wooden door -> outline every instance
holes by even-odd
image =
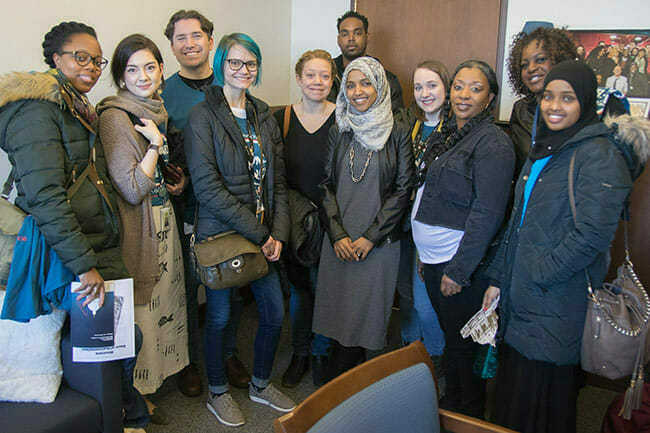
[[[495,68],[499,77],[502,62],[498,47],[503,46],[503,35],[499,34],[501,16],[505,12],[506,0],[356,0],[356,10],[369,18],[369,39],[367,53],[379,59],[386,68],[397,75],[403,90],[406,107],[413,102],[412,75],[414,67],[423,60],[434,59],[442,61],[452,74],[457,65],[467,59],[482,59]]]

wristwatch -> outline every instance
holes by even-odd
[[[159,146],[155,144],[151,143],[150,143],[147,149],[147,151],[150,150],[155,150],[157,153],[159,150]]]

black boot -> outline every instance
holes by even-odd
[[[284,374],[282,378],[282,385],[285,387],[293,387],[297,386],[304,375],[308,369],[309,363],[309,355],[301,356],[293,355],[290,364]]]
[[[319,387],[325,384],[327,375],[327,370],[329,358],[326,356],[312,356],[312,372],[313,382],[314,386]]]
[[[328,373],[326,379],[329,381],[353,368],[365,360],[365,351],[363,348],[355,346],[351,347],[347,347],[342,345],[337,342],[333,342],[332,353],[329,361],[328,370],[327,368]]]

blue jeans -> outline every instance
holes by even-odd
[[[122,375],[121,379],[122,387],[122,403],[124,411],[124,427],[135,428],[141,428],[146,426],[150,421],[150,417],[146,403],[143,397],[140,393],[134,386],[133,372],[136,364],[138,354],[143,344],[143,335],[137,324],[135,324],[135,357],[124,359],[122,362]]]
[[[190,255],[190,242],[191,234],[183,234],[181,240],[184,265],[185,286],[188,329],[188,353],[190,363],[197,364],[199,357],[199,347],[200,341],[198,317],[198,289],[200,284],[200,280],[194,268]],[[237,334],[243,306],[243,300],[237,288],[232,298],[230,319],[225,333],[224,340],[225,360],[237,354],[236,345]],[[179,225],[179,230],[183,230],[182,221]]]
[[[426,349],[430,356],[439,355],[443,354],[445,346],[445,339],[444,334],[440,326],[437,315],[432,305],[427,292],[425,283],[421,280],[417,274],[417,264],[416,262],[413,278],[413,304],[418,320],[421,336]]]
[[[318,266],[313,266],[308,269],[310,286],[308,287],[293,284],[291,287],[290,304],[289,302],[292,337],[292,343],[294,355],[301,356],[307,356],[311,345],[311,354],[314,356],[329,356],[330,339],[320,334],[313,334],[312,340],[312,327],[314,300],[314,292],[317,280]]]
[[[265,277],[250,283],[255,298],[259,316],[259,322],[254,344],[254,362],[252,383],[260,388],[268,385],[272,367],[278,345],[284,314],[284,308],[281,284],[275,264],[270,263],[269,272]],[[233,289],[212,290],[206,288],[207,308],[205,330],[205,358],[210,392],[219,394],[227,391],[228,387],[224,362],[226,358],[227,329],[231,315],[231,301],[233,294]]]
[[[419,318],[414,308],[414,301],[413,290],[416,276],[412,272],[416,249],[410,236],[400,241],[400,258],[397,285],[397,289],[399,294],[400,328],[402,344],[405,345],[417,340],[422,340],[422,333]]]

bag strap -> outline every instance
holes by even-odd
[[[568,180],[569,198],[572,215],[574,223],[577,227],[577,215],[574,188],[574,170],[576,154],[577,150],[575,150],[570,160]],[[633,265],[629,257],[629,252],[627,234],[627,210],[624,208],[624,223],[625,245],[626,256],[624,264],[632,274],[632,278],[636,279],[635,283],[641,284],[633,269]],[[599,300],[594,294],[589,274],[587,268],[585,268],[585,274],[587,281],[587,289],[591,300],[604,311]],[[627,330],[621,327],[612,320],[606,313],[605,317],[609,324],[622,333],[626,335],[637,335],[641,330]],[[650,314],[647,310],[648,300],[648,296],[644,288],[639,289],[646,301],[646,312],[642,313],[642,319],[645,325],[650,320]],[[643,329],[646,329],[644,324]]]
[[[577,148],[573,153],[570,161],[568,177],[568,184],[569,200],[574,224],[577,228],[577,218],[576,203],[574,189],[574,171]],[[596,304],[600,304],[594,294],[593,289],[588,271],[585,266],[585,274],[587,282],[587,289],[590,297]]]
[[[285,141],[288,134],[290,119],[291,105],[287,105],[284,110],[283,127],[283,139],[284,137]]]
[[[1,197],[8,200],[11,193],[13,189],[15,177],[14,179],[14,168],[12,167],[6,179],[2,190]]]
[[[87,178],[103,198],[113,214],[116,214],[106,191],[103,185],[103,181],[99,176],[96,170],[95,163],[95,150],[93,146],[91,150],[87,166],[79,176],[66,191],[68,202],[77,193],[81,186],[83,180]]]

